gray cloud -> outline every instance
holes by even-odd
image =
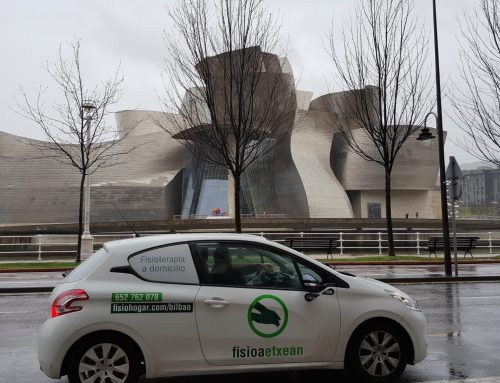
[[[2,118],[1,130],[29,137],[44,138],[36,126],[14,113],[9,107],[14,105],[13,95],[18,94],[18,86],[23,85],[28,91],[39,85],[48,86],[47,100],[54,98],[54,87],[45,69],[46,62],[52,63],[57,59],[58,47],[76,36],[83,38],[82,59],[87,80],[93,84],[108,77],[120,63],[125,79],[124,94],[116,109],[142,108],[159,110],[155,91],[162,88],[161,75],[163,59],[168,53],[163,42],[163,30],[172,30],[166,7],[174,5],[174,1],[105,0],[72,1],[56,0],[41,2],[34,0],[13,1],[9,0],[0,0],[1,9],[0,20],[3,32],[0,36],[0,47],[3,53],[0,63],[0,112]],[[350,0],[316,0],[307,2],[296,0],[265,0],[266,5],[274,12],[283,18],[283,33],[289,42],[291,63],[296,75],[300,77],[299,88],[313,91],[317,97],[329,90],[326,79],[332,76],[332,67],[322,45],[322,41],[332,25],[332,16],[336,29],[343,19],[347,19],[354,2]],[[476,2],[472,0],[440,0],[438,4],[442,78],[450,82],[459,81],[457,36],[459,32],[458,15],[471,9]],[[431,1],[417,0],[416,9],[431,35],[432,20]],[[447,143],[447,154],[456,156],[461,161],[470,161],[471,157],[464,153],[460,153],[456,147]],[[459,139],[459,132],[450,119],[445,118],[445,127],[452,139]],[[429,63],[433,65],[432,38],[431,41]],[[444,102],[445,110],[451,111],[449,103]]]

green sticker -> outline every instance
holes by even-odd
[[[284,302],[278,296],[267,294],[257,297],[250,305],[247,314],[248,323],[253,332],[260,337],[269,338],[275,337],[282,333],[288,322],[288,311]],[[263,304],[262,302],[269,302],[269,300],[276,302],[281,308],[283,318],[274,310],[266,306],[268,303]],[[267,325],[268,329],[258,329],[256,323]]]
[[[161,292],[144,292],[136,293],[124,292],[119,293],[112,293],[112,302],[120,303],[137,302],[161,302],[163,297]]]

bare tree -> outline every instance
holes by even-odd
[[[479,0],[479,9],[464,16],[465,20],[462,27],[461,62],[462,69],[461,74],[465,84],[463,88],[459,89],[452,101],[455,111],[455,120],[465,134],[465,140],[456,144],[480,160],[500,166],[500,3],[496,0]]]
[[[428,40],[413,13],[413,0],[358,0],[355,12],[355,20],[343,25],[343,36],[340,53],[332,30],[328,37],[327,50],[333,62],[339,85],[345,92],[342,97],[329,99],[331,104],[327,106],[347,149],[357,154],[365,160],[379,164],[385,168],[385,194],[388,241],[388,255],[395,256],[393,233],[391,203],[391,173],[398,154],[403,145],[419,127],[431,105],[429,98],[429,72],[426,68],[427,46]]]
[[[294,80],[279,39],[280,28],[273,15],[264,9],[262,0],[219,0],[216,4],[206,0],[181,0],[169,14],[176,28],[176,35],[166,37],[169,57],[166,61],[167,68],[165,84],[166,94],[162,101],[164,111],[178,113],[180,119],[169,113],[171,125],[159,125],[183,143],[192,154],[203,162],[225,168],[234,181],[235,231],[241,233],[241,176],[256,160],[265,156],[291,133],[295,116],[296,101]],[[280,56],[271,53],[278,51]]]
[[[64,58],[61,46],[59,50],[59,57],[53,69],[47,69],[62,95],[62,102],[53,101],[48,109],[44,99],[44,92],[40,89],[32,100],[21,86],[20,88],[21,100],[16,100],[18,107],[18,113],[36,123],[46,135],[48,141],[35,141],[31,144],[40,150],[42,156],[51,158],[71,166],[80,173],[79,198],[78,243],[76,262],[81,262],[81,239],[83,231],[83,213],[84,187],[87,177],[102,168],[109,167],[123,161],[123,156],[129,153],[137,147],[132,145],[122,146],[117,145],[132,131],[132,126],[120,133],[106,122],[106,117],[113,112],[109,111],[110,107],[118,102],[121,96],[121,86],[123,79],[118,68],[111,79],[93,88],[88,88],[82,76],[80,54],[80,42],[79,38],[74,42],[68,44],[72,51],[70,59]]]

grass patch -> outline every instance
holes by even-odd
[[[21,269],[40,269],[59,268],[63,268],[70,269],[75,268],[78,264],[75,262],[24,262],[16,263],[0,263],[0,270]]]

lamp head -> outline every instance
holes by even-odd
[[[91,114],[96,108],[95,104],[93,100],[83,100],[82,104],[82,108],[85,114]]]
[[[430,132],[429,128],[425,127],[423,127],[418,137],[417,136],[417,140],[422,141],[427,141],[431,139],[433,139],[436,137]]]

